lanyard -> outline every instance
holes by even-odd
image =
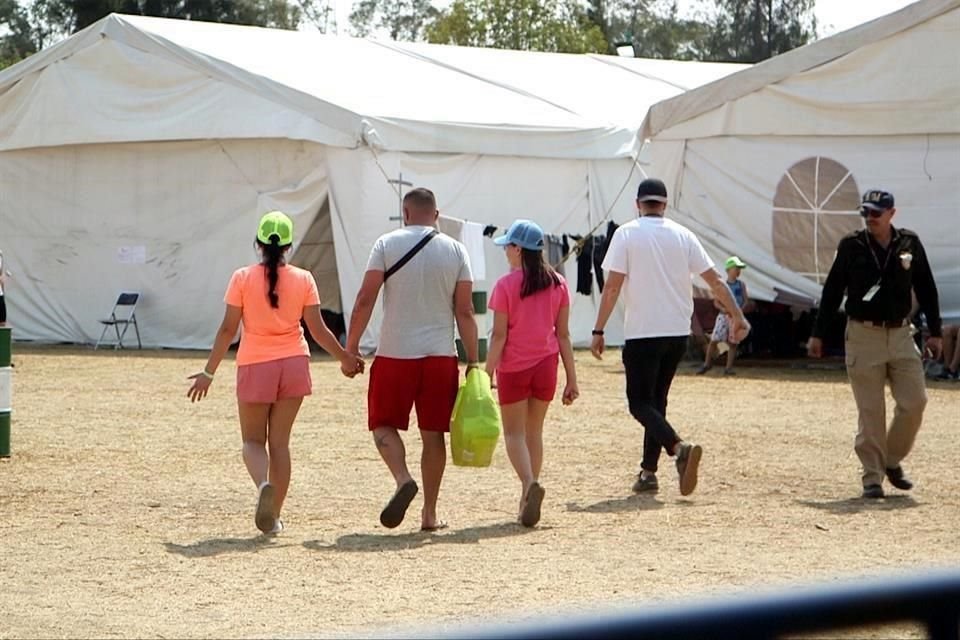
[[[867,240],[867,244],[876,266],[880,273],[880,280],[882,280],[890,261],[891,256],[894,252],[894,242],[896,238],[892,237],[887,249],[885,260],[882,266],[881,265],[874,248],[872,239],[868,237]]]

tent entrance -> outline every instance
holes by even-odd
[[[333,235],[329,198],[325,198],[322,205],[295,252],[291,262],[298,267],[311,271],[317,283],[321,302],[321,308],[324,320],[333,333],[343,342],[345,338],[345,328],[340,286]]]

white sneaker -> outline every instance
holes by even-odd
[[[280,533],[284,530],[284,526],[282,521],[280,519],[276,519],[274,525],[272,529],[267,535],[276,535]]]

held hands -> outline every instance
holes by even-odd
[[[576,381],[568,381],[564,389],[562,397],[562,403],[565,407],[571,405],[575,400],[579,398],[580,392]]]
[[[358,354],[345,351],[343,355],[340,359],[341,368],[341,372],[344,376],[353,379],[356,375],[364,373],[365,368],[365,362],[362,357]]]
[[[188,377],[188,380],[193,380],[193,384],[188,391],[187,396],[193,402],[197,402],[206,396],[212,383],[212,378],[202,372]]]

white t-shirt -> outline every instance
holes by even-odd
[[[645,216],[634,220],[618,228],[614,234],[602,265],[605,270],[618,272],[627,275],[622,292],[625,305],[625,340],[658,337],[685,336],[690,334],[693,303],[691,275],[698,275],[714,267],[697,237],[689,230],[676,222],[656,216]]]
[[[412,359],[434,356],[455,356],[454,327],[454,294],[457,282],[473,280],[469,259],[464,245],[444,234],[438,234],[409,261],[386,281],[383,288],[383,302],[384,314],[377,355],[390,358]],[[366,270],[387,271],[434,228],[425,226],[408,226],[382,236],[374,243]]]

